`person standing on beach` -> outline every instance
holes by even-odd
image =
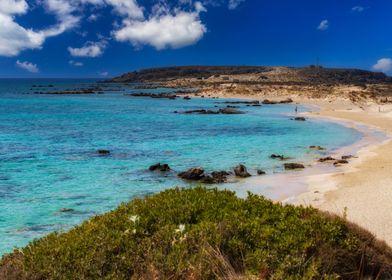
[[[296,105],[295,110],[296,115],[298,112],[298,107]]]

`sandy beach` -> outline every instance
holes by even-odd
[[[341,156],[353,152],[356,156],[349,160],[349,164],[330,169],[317,169],[317,164],[311,170],[292,174],[274,175],[274,181],[285,182],[295,187],[298,194],[294,197],[289,196],[290,190],[285,197],[285,190],[272,199],[297,205],[312,206],[324,211],[346,217],[350,221],[354,222],[368,230],[381,240],[392,246],[392,160],[392,105],[378,105],[373,103],[365,104],[354,104],[348,99],[318,99],[295,96],[235,95],[220,92],[211,96],[222,98],[237,98],[261,100],[265,99],[276,100],[282,100],[289,97],[293,98],[295,103],[308,106],[314,108],[313,112],[304,113],[306,117],[316,117],[336,121],[359,130],[364,134],[363,139],[352,147],[346,147],[331,156]],[[249,187],[251,192],[257,192],[257,182],[272,180],[267,178],[259,179],[254,178],[248,180],[244,187]],[[384,135],[375,137],[376,133]]]

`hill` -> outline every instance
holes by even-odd
[[[108,82],[125,82],[138,83],[165,82],[178,79],[209,79],[218,78],[221,76],[242,76],[243,80],[237,77],[239,81],[244,80],[251,80],[258,83],[279,82],[316,85],[317,84],[363,84],[386,83],[392,83],[392,79],[383,73],[354,69],[340,69],[326,68],[314,66],[300,68],[284,67],[243,66],[183,66],[181,67],[169,67],[145,69],[127,73],[109,80]],[[246,79],[247,76],[251,76],[253,79]]]
[[[370,234],[340,218],[330,216],[311,208],[288,206],[273,203],[259,196],[250,194],[246,199],[240,199],[232,192],[213,189],[197,188],[193,189],[173,189],[142,199],[136,199],[107,214],[95,217],[66,233],[54,233],[33,242],[26,247],[2,258],[0,262],[0,279],[32,280],[37,279],[392,279],[392,251],[383,243],[378,242]]]

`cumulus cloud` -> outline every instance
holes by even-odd
[[[373,70],[383,72],[389,72],[392,68],[392,59],[390,58],[380,58],[375,65],[372,66]]]
[[[70,65],[78,67],[82,67],[84,64],[81,62],[76,61],[72,60],[70,60],[69,63]]]
[[[41,48],[47,37],[56,36],[73,27],[78,23],[79,18],[71,14],[76,10],[67,0],[44,0],[43,4],[47,12],[55,15],[59,22],[53,26],[37,31],[22,26],[16,22],[15,15],[22,15],[27,13],[29,6],[25,0],[0,0],[0,55],[5,56],[15,56],[25,49],[37,49]]]
[[[202,12],[207,11],[200,2],[196,2],[193,11],[184,11],[176,9],[173,13],[164,8],[158,9],[156,6],[155,11],[149,19],[143,20],[139,20],[125,19],[121,28],[113,32],[114,37],[117,41],[124,42],[129,42],[135,46],[146,45],[150,45],[159,50],[167,48],[179,48],[193,44],[199,41],[207,30],[206,26],[201,21],[199,15]]]
[[[83,47],[77,48],[68,47],[68,50],[71,55],[71,56],[78,57],[98,57],[102,55],[104,50],[106,46],[106,42],[105,41],[101,41],[99,42],[87,42]]]
[[[246,0],[229,0],[228,4],[228,8],[231,10],[233,10],[237,8],[241,3],[245,1]]]
[[[323,31],[328,29],[329,27],[329,21],[325,19],[326,20],[322,20],[317,28],[319,30]]]
[[[36,64],[31,63],[26,61],[22,62],[18,60],[16,61],[16,65],[20,68],[32,73],[38,73],[39,71],[39,70]]]

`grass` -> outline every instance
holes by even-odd
[[[192,189],[173,189],[142,199],[136,199],[126,204],[120,205],[116,210],[93,218],[65,233],[54,233],[32,242],[26,247],[3,257],[0,263],[0,279],[143,279],[366,279],[390,279],[392,270],[392,251],[383,243],[376,241],[372,235],[345,220],[322,213],[312,208],[306,207],[283,206],[272,202],[262,197],[251,194],[245,199],[240,199],[232,192],[199,187]]]

